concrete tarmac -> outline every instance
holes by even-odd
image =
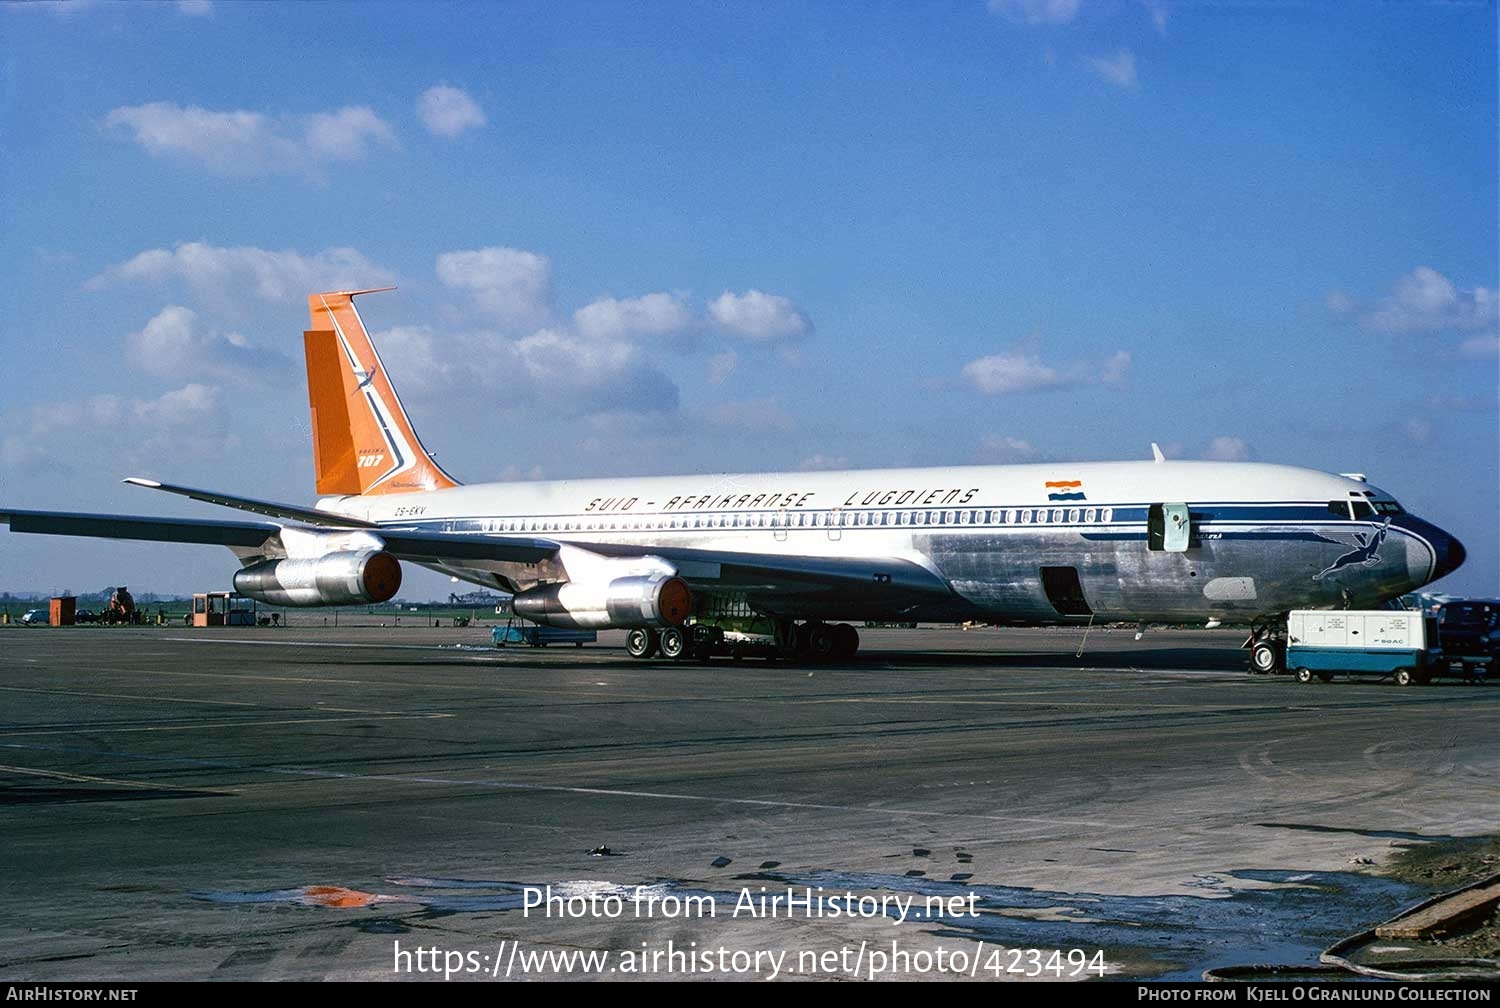
[[[1248,677],[1237,631],[1152,632],[1051,630],[867,630],[858,660],[810,669],[754,660],[697,665],[630,661],[615,633],[586,648],[491,648],[485,628],[0,629],[0,894],[0,978],[13,981],[697,976],[1087,978],[1070,966],[1084,959],[1114,977],[1196,977],[1204,967],[1249,962],[1311,962],[1318,949],[1426,894],[1378,874],[1399,847],[1500,832],[1500,687],[1451,684],[1404,688],[1371,680],[1300,686],[1288,677]],[[807,904],[754,904],[789,892]]]

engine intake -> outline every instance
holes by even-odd
[[[311,606],[380,603],[391,599],[399,589],[402,579],[400,564],[390,553],[377,550],[333,552],[317,558],[269,560],[245,567],[234,575],[233,586],[238,593],[268,604],[287,606]]]
[[[591,629],[681,626],[691,612],[691,593],[686,583],[679,577],[658,573],[622,577],[596,583],[569,582],[539,586],[517,594],[512,601],[514,614],[538,623],[557,627]]]

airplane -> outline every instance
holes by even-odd
[[[406,562],[512,595],[513,612],[541,624],[586,629],[624,628],[632,657],[704,658],[725,629],[752,617],[769,625],[782,655],[812,660],[847,658],[860,646],[854,622],[974,621],[1005,625],[1079,625],[1095,622],[1249,623],[1252,672],[1281,671],[1287,611],[1310,608],[1370,608],[1441,578],[1464,563],[1465,549],[1454,536],[1413,515],[1363,476],[1264,463],[1166,460],[1154,444],[1153,460],[460,484],[424,448],[354,305],[360,290],[313,293],[304,341],[318,500],[308,507],[130,477],[127,483],[247,512],[270,521],[171,518],[0,509],[0,521],[16,532],[223,545],[238,557],[235,591],[273,606],[376,604],[396,596]]]

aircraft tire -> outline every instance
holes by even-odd
[[[857,651],[859,646],[859,636],[857,631],[852,625],[845,623],[840,623],[833,626],[834,652],[834,657],[841,659],[851,658]]]
[[[1404,687],[1412,685],[1417,681],[1412,669],[1404,667],[1396,668],[1393,675],[1396,685]]]
[[[1251,670],[1253,674],[1280,674],[1283,670],[1281,666],[1281,656],[1278,649],[1272,641],[1259,641],[1252,648],[1250,658]]]
[[[627,653],[633,658],[640,659],[648,659],[655,656],[659,647],[659,636],[655,630],[647,628],[638,628],[627,631],[626,644]]]
[[[811,625],[808,634],[808,652],[810,657],[817,661],[826,661],[836,656],[837,650],[835,630],[828,624],[819,622]]]
[[[687,656],[688,648],[687,634],[679,627],[669,627],[661,631],[660,635],[659,646],[662,657],[674,660],[680,660]]]
[[[1314,678],[1312,671],[1307,668],[1303,667],[1295,670],[1295,674],[1296,680],[1300,683],[1307,684],[1312,682]]]

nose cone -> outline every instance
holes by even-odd
[[[1437,580],[1458,569],[1466,560],[1466,551],[1460,541],[1446,533],[1440,533],[1434,545],[1437,553],[1432,580]]]
[[[1406,590],[1411,591],[1438,580],[1458,569],[1466,560],[1466,550],[1458,539],[1435,525],[1409,514],[1401,514],[1391,524],[1414,537],[1407,548],[1407,563],[1409,586]]]

